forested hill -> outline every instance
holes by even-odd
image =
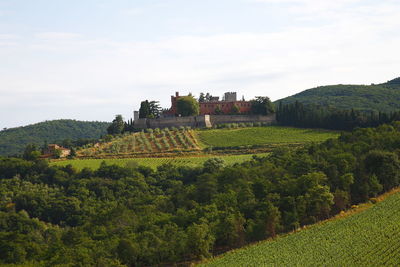
[[[322,86],[307,90],[286,98],[276,101],[277,104],[280,100],[285,104],[295,102],[296,100],[304,104],[315,104],[325,106],[330,106],[339,109],[349,109],[353,108],[357,110],[368,111],[379,111],[388,112],[400,109],[400,78],[397,78],[382,84],[362,85],[336,85]]]
[[[48,143],[59,142],[65,139],[69,139],[74,140],[84,138],[98,138],[108,132],[106,130],[110,123],[105,122],[94,122],[70,120],[55,120],[51,121],[47,121],[22,127],[12,128],[0,131],[0,155],[14,155],[22,152],[27,144],[32,143],[42,146],[46,140]]]

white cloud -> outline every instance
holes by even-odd
[[[34,34],[34,37],[38,39],[45,40],[63,40],[61,41],[69,40],[73,40],[81,37],[81,35],[76,33],[64,32],[42,32],[40,33]]]

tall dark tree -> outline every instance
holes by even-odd
[[[149,104],[149,109],[150,115],[149,113],[148,117],[153,118],[158,118],[160,116],[162,108],[160,107],[159,102],[160,101],[150,101]]]
[[[139,118],[147,118],[151,113],[150,104],[148,100],[144,100],[146,101],[142,101],[141,104],[139,111]]]
[[[108,134],[113,134],[111,135],[120,134],[123,132],[125,123],[124,122],[122,115],[116,115],[115,119],[112,122],[112,123],[107,129]]]
[[[198,102],[202,103],[200,102],[205,102],[206,101],[205,94],[202,92],[201,91],[198,101]]]
[[[158,118],[160,115],[162,110],[159,104],[159,101],[152,101],[144,100],[146,101],[142,101],[141,104],[139,111],[139,118]]]

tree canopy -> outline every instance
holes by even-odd
[[[328,108],[333,108],[343,110],[348,110],[353,109],[358,111],[371,112],[391,112],[400,109],[400,78],[397,78],[382,84],[362,85],[336,85],[322,86],[306,90],[292,96],[277,100],[275,103],[283,102],[281,103],[285,104],[295,103],[297,101],[305,105],[316,105]]]
[[[142,101],[141,104],[139,111],[139,118],[157,118],[160,116],[161,112],[161,108],[159,104],[159,101],[152,101],[144,100],[146,101]]]
[[[203,167],[179,167],[169,164],[162,165],[155,170],[135,165],[120,166],[103,163],[95,170],[86,168],[80,171],[70,166],[49,166],[47,162],[35,159],[29,160],[18,158],[0,158],[0,264],[20,264],[55,266],[59,265],[110,266],[145,266],[172,265],[211,256],[213,252],[234,248],[260,240],[272,237],[327,218],[400,185],[400,164],[398,156],[400,149],[400,121],[373,128],[359,128],[351,132],[343,132],[339,138],[328,140],[320,144],[312,143],[299,148],[277,148],[266,158],[255,157],[250,161],[228,167],[221,159],[211,159],[205,162]],[[31,147],[27,152],[35,150]]]
[[[55,120],[51,121],[47,121],[22,127],[10,128],[9,129],[0,131],[0,155],[18,155],[23,153],[28,144],[33,144],[40,148],[45,143],[61,143],[67,139],[72,140],[95,139],[99,138],[107,133],[107,127],[111,124],[108,122],[94,122],[70,120]]]
[[[251,112],[252,114],[267,115],[271,114],[275,112],[274,104],[272,103],[268,97],[264,97],[258,96],[260,97],[257,97],[253,100],[251,100]]]
[[[195,116],[199,114],[199,104],[197,100],[192,96],[183,96],[177,99],[177,111],[178,115],[185,116]]]
[[[116,115],[115,119],[113,120],[111,124],[107,129],[108,134],[114,135],[117,134],[121,134],[124,130],[125,124],[122,115]]]

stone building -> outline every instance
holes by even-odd
[[[56,144],[49,144],[47,148],[44,152],[44,156],[50,157],[54,157],[56,154],[58,150],[60,154],[59,153],[60,158],[63,158],[69,156],[71,152],[71,150],[63,147]]]
[[[219,97],[212,97],[209,101],[199,102],[199,108],[200,110],[199,115],[216,115],[218,108],[221,112],[218,115],[231,114],[234,106],[239,107],[239,114],[248,114],[251,109],[251,102],[242,100],[240,101],[237,100],[237,92],[226,92],[222,100],[219,100]],[[179,116],[176,105],[177,101],[180,97],[179,92],[175,92],[175,96],[171,96],[171,109],[164,111],[163,115],[168,116]]]
[[[171,108],[164,111],[161,117],[157,118],[139,118],[139,112],[134,110],[134,128],[139,129],[172,127],[189,126],[193,128],[209,128],[219,124],[232,123],[260,123],[264,125],[270,125],[276,122],[275,114],[265,115],[250,115],[251,107],[251,102],[243,100],[238,101],[236,92],[229,92],[225,93],[222,100],[219,100],[219,97],[211,97],[208,101],[200,102],[199,104],[200,114],[197,116],[180,117],[177,111],[177,100],[181,97],[177,91],[175,95],[171,96]],[[238,107],[240,114],[232,115],[233,108],[234,106]],[[217,107],[221,111],[216,114]]]

